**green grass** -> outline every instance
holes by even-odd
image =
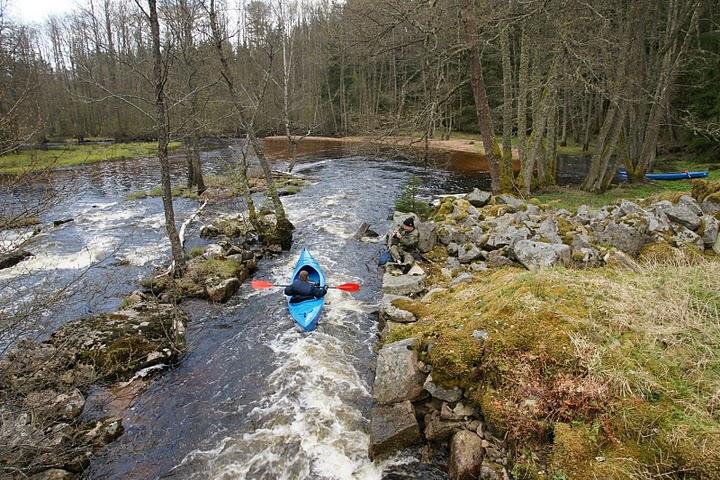
[[[161,186],[156,186],[149,190],[145,190],[133,192],[127,195],[127,200],[137,200],[152,197],[160,197],[162,193]],[[182,197],[197,200],[200,198],[196,192],[184,186],[176,186],[172,188],[172,197]]]
[[[690,193],[692,185],[690,180],[681,180],[677,181],[659,181],[633,185],[622,185],[600,194],[587,192],[574,188],[559,188],[533,196],[542,204],[548,204],[556,208],[564,208],[573,211],[579,206],[584,204],[597,208],[616,202],[622,199],[638,200],[643,199],[655,199],[670,198],[685,193]],[[720,170],[711,171],[708,180],[720,180]],[[685,168],[677,167],[678,172]]]
[[[85,145],[69,144],[61,147],[51,148],[44,150],[25,150],[0,156],[0,174],[19,175],[25,173],[78,165],[91,164],[105,161],[146,157],[157,155],[157,142],[135,142],[104,145]],[[182,145],[178,142],[171,142],[168,150],[175,150]]]
[[[500,436],[507,432],[512,443],[534,451],[547,474],[522,476],[531,479],[565,478],[569,480],[606,479],[695,478],[705,480],[720,478],[720,419],[716,413],[720,402],[720,361],[715,353],[720,347],[719,314],[720,262],[709,257],[688,261],[681,255],[669,263],[641,262],[639,272],[604,268],[583,271],[561,269],[530,272],[510,267],[474,277],[476,282],[449,288],[426,304],[414,301],[401,306],[417,315],[418,322],[393,328],[386,342],[414,336],[433,346],[431,352],[421,348],[420,357],[433,368],[433,378],[449,386],[462,386],[469,400],[481,408],[487,425]],[[481,346],[472,337],[475,330],[485,330],[489,337]],[[524,407],[527,398],[536,399],[535,410]]]

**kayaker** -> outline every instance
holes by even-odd
[[[316,298],[322,298],[327,292],[327,286],[321,287],[310,281],[308,271],[302,270],[298,273],[298,277],[291,285],[287,286],[284,290],[285,295],[291,296],[290,303],[297,303]]]
[[[393,259],[402,269],[404,274],[411,269],[415,262],[414,253],[418,246],[419,234],[415,226],[413,217],[408,217],[403,223],[398,231],[396,231],[390,239],[390,244],[389,251]]]

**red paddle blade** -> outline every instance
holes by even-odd
[[[334,288],[348,292],[358,292],[361,288],[359,284],[357,283],[343,283]]]
[[[272,288],[273,284],[270,282],[262,280],[252,280],[251,283],[251,287],[255,289],[261,289]]]

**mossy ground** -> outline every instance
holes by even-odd
[[[445,384],[460,386],[481,409],[491,429],[500,434],[507,433],[518,451],[516,478],[618,479],[641,478],[720,478],[720,329],[720,261],[711,257],[686,257],[684,251],[676,250],[639,258],[641,269],[637,272],[616,269],[523,271],[512,267],[475,275],[475,282],[451,287],[441,277],[433,278],[435,285],[448,287],[448,291],[436,294],[430,303],[400,302],[397,306],[414,312],[419,322],[393,328],[386,341],[418,335],[430,349],[422,358],[433,366],[433,378]],[[471,333],[483,329],[489,336],[482,344]]]
[[[102,145],[87,145],[69,144],[59,147],[55,147],[42,150],[25,150],[0,156],[0,174],[17,175],[35,171],[39,171],[70,166],[95,163],[112,160],[128,159],[155,156],[157,152],[157,142],[133,142]],[[177,149],[182,145],[178,142],[171,142],[168,147],[171,151]]]
[[[142,282],[143,286],[151,290],[155,295],[168,291],[173,292],[177,299],[185,297],[205,297],[206,293],[205,284],[208,279],[222,280],[232,278],[246,278],[246,269],[241,262],[231,259],[207,259],[197,256],[188,263],[186,270],[180,278],[172,278],[168,275],[147,279]]]

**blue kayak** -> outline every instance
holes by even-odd
[[[645,175],[646,179],[651,180],[656,180],[667,181],[689,179],[705,178],[708,177],[709,171],[685,171],[687,172],[669,173],[649,173]],[[626,169],[620,169],[619,174],[621,180],[628,180],[628,175]]]
[[[324,305],[324,298],[313,299],[291,304],[288,297],[288,309],[295,323],[306,332],[313,331],[316,327]],[[309,280],[323,288],[326,284],[325,277],[318,263],[304,247],[297,262],[291,278],[291,284],[297,277],[302,269],[309,271]]]

